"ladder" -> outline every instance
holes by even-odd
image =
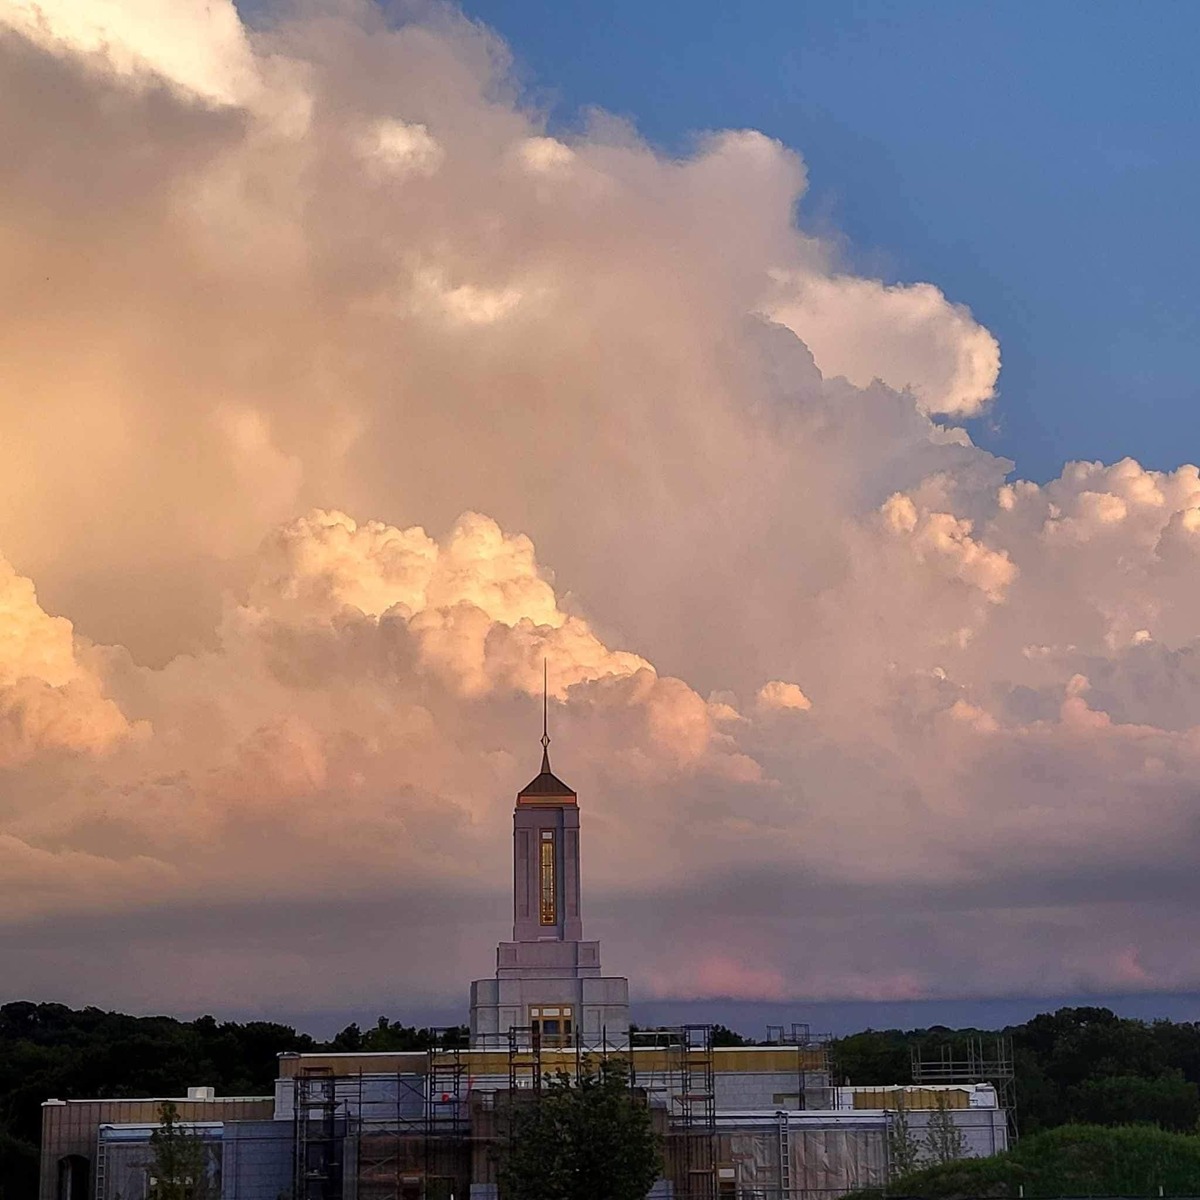
[[[98,1131],[97,1136],[97,1144],[95,1178],[95,1200],[106,1200],[107,1150],[107,1145],[103,1137],[102,1132]],[[72,1170],[76,1169],[72,1162]],[[71,1191],[75,1191],[72,1186]]]
[[[779,1155],[780,1171],[780,1192],[781,1200],[790,1200],[792,1184],[791,1177],[792,1173],[789,1114],[785,1111],[781,1111],[778,1115]]]

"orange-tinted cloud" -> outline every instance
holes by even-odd
[[[890,286],[849,274],[832,245],[804,230],[805,165],[796,152],[752,130],[707,135],[687,158],[666,158],[603,113],[568,135],[521,98],[499,38],[441,5],[396,22],[368,3],[245,26],[231,4],[0,0],[0,351],[6,363],[0,477],[0,720],[0,915],[15,956],[33,928],[80,943],[85,921],[112,931],[160,906],[188,921],[204,958],[250,998],[329,1000],[305,955],[336,959],[369,990],[387,985],[370,937],[389,938],[389,962],[429,937],[450,948],[425,985],[443,998],[486,965],[487,943],[503,933],[508,800],[536,765],[542,662],[548,661],[556,765],[584,798],[588,889],[614,966],[664,993],[774,998],[1116,986],[1195,986],[1200,963],[1130,931],[1134,913],[1178,938],[1196,844],[1193,789],[1200,753],[1196,591],[1200,576],[1200,473],[1079,462],[1045,485],[1018,481],[951,423],[992,401],[1000,359],[994,338],[931,283]],[[97,988],[149,970],[164,996],[182,997],[177,955],[149,932]],[[299,904],[325,936],[307,947],[283,915]],[[53,990],[55,972],[21,949],[28,985]],[[711,939],[712,921],[749,908],[747,922]]]

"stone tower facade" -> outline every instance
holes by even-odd
[[[543,735],[542,771],[517,795],[513,821],[513,938],[498,945],[495,977],[471,983],[470,1029],[472,1046],[500,1045],[496,1037],[516,1028],[536,1033],[544,1045],[573,1045],[579,1036],[585,1043],[604,1039],[611,1045],[627,1042],[629,1030],[628,979],[602,975],[599,942],[583,940],[580,870],[580,817],[577,794],[550,771],[548,737]]]

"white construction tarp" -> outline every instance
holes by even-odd
[[[886,1143],[883,1129],[841,1128],[789,1128],[781,1127],[733,1132],[729,1135],[729,1146],[736,1172],[739,1192],[769,1200],[828,1200],[859,1188],[882,1184],[886,1177]],[[787,1168],[790,1186],[785,1194],[783,1141],[785,1135],[788,1140]]]
[[[791,1134],[791,1200],[816,1200],[886,1182],[886,1141],[883,1129],[819,1129],[792,1129]]]

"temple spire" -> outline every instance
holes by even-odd
[[[518,793],[518,804],[530,803],[563,802],[574,805],[576,801],[576,793],[552,773],[548,750],[551,739],[548,730],[548,659],[543,659],[543,732],[540,740],[543,752],[540,772],[529,784]]]
[[[543,756],[541,770],[543,774],[551,774],[551,769],[548,754],[548,748],[550,741],[548,733],[548,660],[544,657],[543,664],[543,733],[540,740],[543,748]]]

